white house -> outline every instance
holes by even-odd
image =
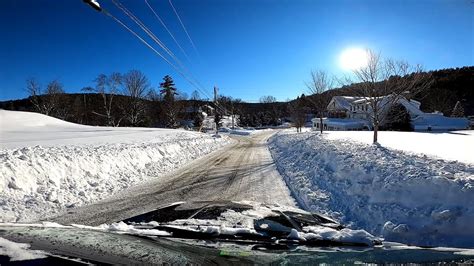
[[[322,125],[324,130],[367,130],[372,128],[371,118],[372,110],[370,103],[365,97],[339,96],[334,96],[331,100],[327,107],[328,114],[329,118],[324,118],[321,126],[319,117],[311,120],[314,130],[319,130]],[[469,121],[465,118],[458,118],[446,117],[441,113],[425,113],[420,110],[421,103],[417,101],[401,97],[395,102],[404,106],[410,116],[413,128],[417,131],[446,130],[460,130],[469,128]],[[390,108],[389,102],[391,95],[384,96],[380,101],[381,112],[388,112]]]

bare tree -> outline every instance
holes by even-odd
[[[44,100],[43,105],[45,114],[50,115],[57,117],[61,119],[66,119],[69,113],[69,106],[65,105],[64,99],[64,95],[65,91],[64,92],[63,86],[58,80],[54,80],[47,84],[44,96]]]
[[[334,79],[329,77],[329,75],[325,71],[320,70],[316,71],[311,71],[311,80],[305,84],[312,95],[308,96],[307,98],[312,105],[316,112],[316,114],[320,120],[320,133],[323,134],[323,118],[327,105],[329,101],[329,96],[325,92],[333,88]]]
[[[196,116],[200,116],[199,111],[200,104],[201,100],[199,92],[196,90],[194,90],[191,95],[190,101],[191,99],[191,101],[194,114],[194,118],[197,122],[201,118]],[[202,123],[198,124],[201,125],[202,125]],[[198,127],[201,128],[201,126]]]
[[[189,99],[196,101],[202,100],[201,99],[199,92],[196,90],[194,90],[191,95],[191,98]]]
[[[95,114],[104,117],[108,126],[118,126],[122,119],[121,117],[117,119],[113,114],[113,101],[114,97],[119,91],[119,89],[122,84],[122,74],[114,72],[108,76],[104,74],[99,74],[97,78],[95,79],[96,85],[95,91],[101,95],[103,102],[103,107],[104,113],[92,112]]]
[[[368,62],[366,66],[353,71],[354,79],[345,77],[345,82],[359,82],[353,86],[353,92],[357,95],[364,99],[367,106],[367,115],[371,122],[373,129],[373,142],[377,144],[378,138],[378,131],[381,124],[383,124],[389,109],[402,98],[411,95],[418,94],[430,86],[433,80],[430,74],[423,72],[421,65],[411,66],[406,61],[398,61],[391,59],[383,59],[380,54],[367,49]]]
[[[40,84],[34,78],[30,78],[26,80],[26,89],[27,91],[30,96],[30,100],[34,107],[36,111],[40,113],[45,114],[45,111],[39,96],[43,93],[42,92]]]
[[[259,101],[261,102],[259,103],[274,103],[276,102],[276,98],[274,96],[268,95],[269,96],[264,96],[260,97]]]
[[[123,76],[124,94],[128,97],[127,101],[127,105],[124,109],[125,114],[127,119],[132,126],[136,126],[143,122],[144,122],[145,106],[143,99],[149,87],[149,83],[147,77],[141,72],[137,70],[132,70],[127,73]]]
[[[304,104],[304,98],[307,98],[303,96],[302,97],[298,97],[296,100],[289,102],[288,106],[288,110],[292,119],[293,125],[297,128],[297,132],[301,132],[301,128],[305,125],[306,119],[306,114]]]
[[[152,88],[147,92],[146,96],[146,100],[147,99],[153,102],[158,102],[163,100],[163,96],[157,92],[156,91],[154,88]]]
[[[26,89],[30,96],[30,99],[36,111],[46,115],[52,115],[64,119],[66,118],[69,110],[63,102],[62,98],[64,94],[63,86],[59,81],[55,80],[49,83],[44,91],[41,88],[38,82],[33,78],[29,78],[26,82],[27,84]]]

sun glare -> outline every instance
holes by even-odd
[[[341,68],[345,70],[356,70],[364,67],[367,66],[368,62],[368,57],[367,53],[364,49],[358,48],[348,48],[342,52],[339,59]]]

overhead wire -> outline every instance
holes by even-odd
[[[171,37],[177,46],[189,62],[191,60],[185,51],[179,43],[175,37],[169,29],[161,18],[154,9],[148,2],[149,1],[145,0],[145,2],[156,18],[165,29]]]
[[[183,29],[189,40],[197,55],[199,56],[199,53],[194,43],[194,42],[188,32],[181,18],[173,4],[171,0],[169,0],[169,3],[175,14]]]
[[[165,57],[152,46],[138,34],[126,25],[119,19],[114,16],[110,13],[104,9],[102,9],[102,12],[106,15],[110,17],[120,25],[125,28],[125,29],[131,33],[149,48],[153,51],[164,60],[171,66],[176,70],[176,66],[172,63]]]
[[[122,4],[117,0],[112,0],[113,3],[133,21],[154,41],[179,65],[183,68],[185,68],[184,67],[181,62],[174,54],[157,36],[137,17],[129,10]]]
[[[181,67],[182,72],[185,72],[191,77],[187,79],[192,79],[193,85],[200,91],[209,97],[211,96],[204,90],[202,85],[186,67],[182,63],[169,49],[150,29],[137,17],[129,10],[122,4],[121,4],[119,0],[112,0],[112,2],[144,31],[148,34],[148,36],[154,40],[174,61]],[[221,109],[225,109],[224,107],[220,106]]]
[[[171,62],[162,54],[158,51],[138,34],[129,27],[119,19],[112,15],[111,13],[104,9],[101,9],[103,13],[110,17],[140,40],[143,43],[160,57],[174,69],[179,74],[194,87],[199,91],[208,97],[212,98],[207,92],[196,78],[184,66],[178,58],[174,54],[150,29],[129,10],[124,6],[117,0],[112,0],[113,3],[120,9],[131,19],[156,43],[179,65],[179,67]],[[217,102],[215,102],[216,107],[223,113],[228,113],[227,109],[223,106]],[[187,74],[184,72],[188,72]],[[191,77],[187,76],[190,75]]]

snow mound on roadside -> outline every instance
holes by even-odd
[[[227,137],[217,139],[205,134],[180,130],[133,128],[88,127],[69,123],[40,114],[0,110],[1,126],[0,130],[2,143],[11,144],[19,148],[0,148],[0,222],[15,221],[31,221],[45,215],[50,215],[64,209],[79,206],[105,198],[137,183],[164,175],[191,161],[227,145],[231,140]],[[32,145],[30,144],[47,140],[49,146]],[[20,138],[33,139],[20,144],[16,143]],[[58,134],[61,138],[55,139]]]
[[[474,247],[474,204],[474,167],[463,163],[434,159],[424,156],[418,156],[384,148],[379,145],[366,145],[356,142],[337,140],[329,140],[314,133],[296,134],[280,133],[270,139],[270,149],[279,170],[293,194],[304,209],[323,213],[355,228],[362,228],[375,235],[381,235],[387,240],[419,245],[442,246]]]
[[[72,123],[38,113],[30,112],[14,111],[0,110],[0,128],[12,130],[23,130],[26,128],[37,128],[54,126],[55,127],[59,126],[66,127],[89,127],[81,125]]]

